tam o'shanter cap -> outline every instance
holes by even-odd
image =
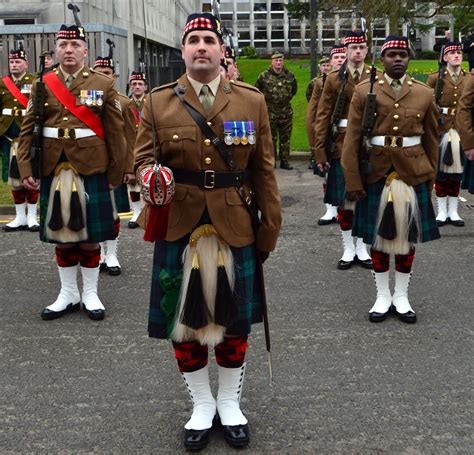
[[[344,39],[344,45],[347,46],[350,44],[359,44],[366,43],[367,41],[366,34],[362,31],[357,30],[355,31],[349,31],[346,35]]]
[[[346,51],[346,49],[344,45],[340,44],[337,44],[333,45],[330,51],[330,55],[332,56],[334,54],[341,53],[345,53]]]
[[[144,73],[139,71],[132,71],[129,77],[129,81],[140,80],[144,81],[146,84],[146,77]]]
[[[408,38],[404,36],[403,36],[390,35],[386,37],[381,49],[381,54],[383,54],[386,50],[391,49],[405,49],[409,51],[410,51],[409,45]]]
[[[222,43],[223,37],[223,33],[222,28],[220,22],[213,14],[209,13],[194,13],[189,15],[187,19],[182,38],[182,43],[184,44],[185,39],[188,34],[193,31],[200,31],[198,30],[210,31],[216,34]]]
[[[11,59],[22,59],[26,61],[27,59],[26,52],[23,50],[25,49],[15,49],[17,50],[13,50],[9,51],[9,55],[8,58]]]
[[[462,51],[462,45],[460,42],[456,41],[450,41],[446,43],[444,49],[444,54],[445,54],[452,51]]]

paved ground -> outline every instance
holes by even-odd
[[[473,454],[473,298],[474,196],[463,193],[468,202],[460,205],[466,228],[443,227],[443,239],[418,247],[410,293],[420,321],[415,325],[406,325],[393,318],[375,326],[366,320],[376,292],[369,272],[358,267],[343,273],[334,268],[341,251],[337,227],[317,227],[316,220],[322,212],[322,181],[309,173],[302,161],[294,172],[278,171],[284,209],[284,225],[278,247],[265,265],[272,331],[275,384],[268,387],[262,326],[252,332],[242,406],[251,423],[252,441],[245,453],[390,454]],[[141,240],[142,232],[128,230],[124,222],[119,251],[124,273],[119,277],[102,276],[100,281],[101,295],[107,307],[107,318],[101,322],[92,322],[81,312],[47,323],[38,317],[42,308],[54,300],[58,289],[52,246],[41,244],[33,233],[0,233],[0,301],[2,318],[0,328],[0,453],[180,453],[182,428],[191,408],[168,343],[148,339],[146,329],[152,247]],[[230,453],[217,430],[207,453]]]

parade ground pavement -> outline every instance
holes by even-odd
[[[368,322],[368,312],[375,299],[375,287],[370,271],[357,266],[345,272],[336,269],[342,251],[338,225],[318,227],[317,220],[323,213],[322,180],[307,170],[306,162],[300,161],[292,172],[277,170],[285,219],[277,248],[264,265],[272,340],[274,383],[269,386],[263,325],[254,326],[250,338],[241,406],[251,425],[251,445],[238,453],[327,454],[473,454],[473,393],[474,197],[463,190],[460,212],[466,222],[466,227],[443,226],[442,239],[418,246],[409,295],[418,317],[416,325],[405,324],[392,315],[378,325]],[[37,232],[0,233],[0,375],[0,454],[27,454],[142,454],[183,453],[182,429],[192,409],[169,342],[148,338],[147,325],[153,245],[142,240],[143,230],[129,230],[123,218],[118,250],[123,274],[117,277],[101,274],[99,288],[107,311],[105,321],[92,322],[83,311],[51,321],[41,321],[40,311],[55,300],[59,287],[53,245],[40,243]],[[214,429],[206,453],[236,453],[225,444],[220,429]],[[211,382],[217,384],[214,355],[210,356]]]

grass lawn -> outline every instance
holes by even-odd
[[[307,140],[305,119],[307,104],[305,93],[310,80],[310,59],[300,59],[292,60],[286,59],[285,66],[296,75],[298,83],[298,91],[292,101],[293,111],[294,111],[293,128],[291,143],[292,150],[309,150],[309,146]],[[245,82],[254,85],[257,79],[259,74],[270,66],[270,59],[252,59],[240,58],[238,61],[239,70]],[[428,74],[437,71],[438,65],[436,60],[413,60],[410,64],[408,72],[414,77],[425,82]],[[463,65],[465,71],[469,69],[466,61]]]
[[[0,179],[0,205],[8,205],[13,204],[13,201],[11,193],[11,188],[5,183]]]

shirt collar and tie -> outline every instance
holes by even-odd
[[[353,80],[356,84],[359,82],[360,82],[361,75],[364,67],[362,66],[358,68],[353,67],[353,66],[349,64],[348,63],[347,68],[351,75]]]
[[[219,74],[215,79],[211,81],[207,84],[204,84],[191,78],[187,76],[189,81],[191,85],[195,91],[203,107],[208,115],[211,110],[221,81],[221,77]]]
[[[398,79],[393,79],[386,74],[383,75],[393,90],[395,94],[398,98],[402,89],[402,87],[406,78],[406,73],[402,78]]]
[[[70,88],[73,82],[77,77],[82,70],[83,70],[84,66],[82,66],[79,70],[72,74],[68,73],[60,66],[59,68],[64,78],[67,88]]]

